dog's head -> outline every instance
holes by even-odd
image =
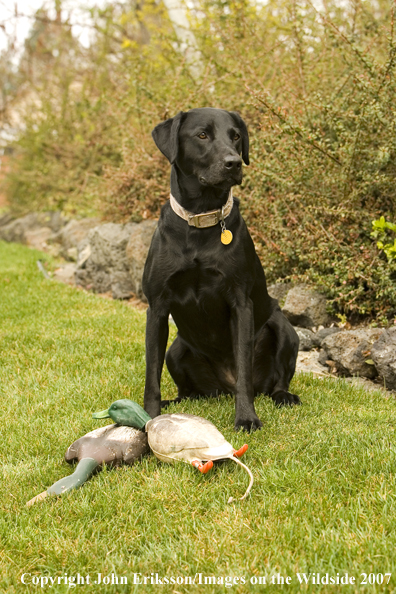
[[[186,176],[194,175],[202,186],[228,187],[241,184],[242,180],[242,158],[245,164],[249,164],[249,139],[246,125],[238,113],[214,108],[197,108],[186,112],[182,112],[156,126],[152,133],[153,138],[160,151],[167,157],[171,164],[176,164]]]

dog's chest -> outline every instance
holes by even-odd
[[[189,261],[185,262],[183,267],[175,271],[169,278],[168,284],[171,294],[179,300],[188,301],[202,301],[206,296],[212,298],[220,296],[228,283],[226,271],[217,263],[202,262],[198,258],[194,258]]]
[[[223,339],[231,345],[231,339],[229,335],[229,321],[230,317],[229,296],[232,292],[222,269],[214,265],[203,265],[199,261],[178,270],[170,278],[168,287],[170,294],[169,304],[171,313],[179,331],[179,335],[196,348],[201,350],[205,344],[204,350],[213,349],[215,353],[220,349]]]

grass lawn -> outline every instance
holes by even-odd
[[[246,441],[250,447],[243,460],[253,471],[255,482],[248,500],[227,505],[228,498],[242,496],[249,480],[245,472],[230,461],[219,463],[205,476],[185,464],[167,465],[150,456],[134,466],[102,471],[79,490],[61,498],[49,498],[27,509],[24,503],[73,470],[63,459],[64,451],[79,436],[110,421],[92,421],[90,413],[107,408],[114,399],[130,398],[142,404],[144,381],[144,342],[145,312],[43,278],[35,263],[42,256],[54,267],[48,257],[19,245],[0,243],[0,353],[1,443],[0,592],[54,592],[225,592],[396,592],[396,513],[395,490],[396,454],[395,437],[396,401],[378,392],[369,393],[336,379],[315,379],[309,375],[297,375],[291,389],[300,395],[304,406],[279,410],[264,396],[256,400],[256,409],[265,427],[252,435],[233,432],[234,399],[227,397],[182,403],[167,410],[198,414],[212,420],[237,449]],[[314,584],[318,573],[323,581],[347,575],[355,581],[351,585]],[[176,397],[175,387],[165,369],[163,376],[163,397]],[[65,582],[71,577],[87,579],[91,581],[71,589]],[[303,574],[312,574],[308,585],[298,583]],[[154,583],[167,578],[177,583]],[[147,578],[150,584],[134,584]],[[63,582],[51,584],[50,578]]]

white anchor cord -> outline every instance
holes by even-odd
[[[254,479],[253,475],[249,468],[240,461],[237,457],[231,456],[230,459],[234,460],[234,461],[245,469],[248,473],[250,477],[250,482],[246,491],[244,495],[240,498],[238,499],[242,500],[246,498],[250,491],[253,485]],[[228,501],[228,503],[235,501],[234,497],[230,497]]]

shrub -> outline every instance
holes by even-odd
[[[371,232],[371,236],[380,240],[377,243],[377,247],[384,252],[386,256],[389,263],[392,263],[396,258],[396,238],[393,239],[393,243],[383,243],[387,241],[389,236],[387,232],[389,231],[396,232],[396,224],[385,221],[385,219],[382,215],[379,220],[372,221],[373,231]]]
[[[125,220],[157,215],[169,192],[169,167],[152,142],[150,133],[155,124],[183,109],[205,105],[240,111],[250,127],[252,164],[245,172],[242,207],[270,283],[280,278],[314,282],[330,296],[333,310],[346,315],[392,316],[396,314],[396,291],[394,263],[388,263],[371,239],[371,220],[394,220],[396,153],[394,12],[385,0],[369,3],[357,0],[341,7],[329,0],[320,13],[308,2],[270,0],[265,6],[244,0],[201,0],[199,11],[191,12],[191,26],[199,47],[201,76],[198,80],[192,76],[188,61],[184,59],[163,5],[148,0],[139,7],[111,4],[106,10],[95,12],[97,39],[91,49],[75,61],[75,69],[60,60],[50,73],[52,97],[48,100],[48,87],[37,91],[41,99],[40,121],[30,121],[18,144],[19,154],[8,182],[11,204],[23,209],[32,204],[75,211],[97,208],[108,218]]]

